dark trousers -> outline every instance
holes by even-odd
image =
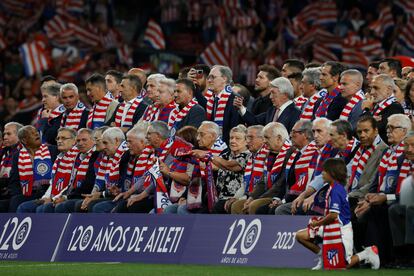
[[[127,206],[127,200],[124,199],[120,200],[116,207],[112,210],[112,213],[149,213],[154,207],[154,198],[150,198],[148,197],[144,199],[135,203],[128,207]]]

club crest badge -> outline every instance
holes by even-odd
[[[48,174],[49,170],[50,170],[50,166],[45,162],[40,162],[37,164],[36,171],[42,176],[46,176],[44,175]]]

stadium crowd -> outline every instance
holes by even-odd
[[[325,209],[324,162],[331,158],[341,158],[346,165],[345,188],[348,207],[343,207],[343,202],[336,205],[343,226],[353,226],[355,249],[367,248],[359,258],[379,266],[373,245],[377,245],[382,265],[412,262],[413,225],[412,221],[413,199],[412,163],[414,159],[413,105],[414,81],[407,72],[413,68],[402,68],[399,60],[385,59],[371,64],[365,78],[358,70],[345,68],[341,63],[330,61],[320,64],[304,64],[298,60],[286,60],[280,71],[272,65],[259,65],[255,86],[259,96],[253,100],[244,85],[232,83],[232,70],[228,66],[199,64],[182,71],[177,81],[158,73],[147,76],[142,69],[133,68],[124,73],[110,69],[105,75],[93,74],[85,80],[86,91],[93,104],[89,109],[80,101],[78,89],[74,83],[60,84],[53,76],[44,76],[40,86],[43,106],[39,110],[33,125],[10,121],[5,123],[0,158],[1,195],[0,206],[1,212],[42,213],[92,212],[97,213],[186,213],[297,215],[324,215]],[[369,84],[363,92],[364,80]],[[307,239],[299,236],[301,242]]]
[[[327,214],[336,213],[335,221],[348,236],[343,237],[349,264],[366,261],[376,268],[380,265],[397,267],[413,265],[414,221],[413,165],[414,159],[414,71],[412,67],[402,67],[399,59],[384,58],[384,52],[355,52],[356,48],[370,48],[380,37],[387,53],[395,54],[398,48],[407,45],[395,43],[399,34],[406,34],[401,18],[393,29],[393,40],[387,40],[390,30],[382,20],[388,9],[380,4],[383,12],[378,21],[365,22],[357,10],[344,14],[335,32],[360,31],[361,35],[343,35],[341,39],[349,38],[341,50],[342,64],[336,55],[334,37],[318,31],[309,24],[315,20],[305,7],[293,20],[275,16],[287,11],[279,1],[269,1],[265,7],[272,6],[263,22],[253,10],[226,24],[234,24],[230,33],[226,33],[220,20],[213,20],[218,8],[213,1],[206,1],[205,18],[197,20],[197,12],[189,13],[189,22],[203,28],[204,40],[215,45],[200,57],[210,65],[198,64],[183,68],[176,80],[159,73],[149,74],[110,52],[121,44],[109,42],[118,35],[97,16],[98,34],[111,34],[92,41],[81,31],[69,34],[69,38],[46,28],[49,43],[65,43],[72,38],[86,56],[73,55],[75,50],[55,51],[55,60],[49,76],[22,78],[18,52],[9,52],[4,59],[4,108],[1,112],[0,121],[3,130],[0,153],[0,211],[23,213],[65,213],[76,212],[111,213],[227,214],[310,215],[327,218]],[[317,243],[318,227],[332,221],[312,219],[306,230],[297,232],[297,240],[319,255],[321,250],[309,244]],[[174,4],[181,1],[162,1],[163,27],[167,34],[174,29]],[[6,29],[6,41],[18,44],[25,42],[19,34],[29,31],[21,28],[18,21],[11,20]],[[305,64],[298,59],[280,59],[287,51],[292,55],[309,52],[303,45],[311,45],[312,59],[300,55],[301,60],[317,61]],[[361,62],[350,58],[366,56],[379,58],[377,62],[365,63],[366,73],[353,68],[360,68]],[[343,192],[333,191],[325,183],[331,181],[344,184]],[[216,54],[228,57],[221,61],[232,66],[210,64]],[[344,164],[341,175],[337,175],[331,160],[339,160]],[[79,16],[79,25],[92,31],[90,22]],[[53,19],[45,13],[34,15],[39,25],[39,18]],[[59,64],[60,58],[71,58],[71,63]],[[222,11],[222,15],[227,19],[235,14]],[[226,37],[233,38],[227,44],[218,40]],[[254,37],[257,29],[262,29],[261,36]],[[99,57],[87,55],[98,50]],[[195,10],[198,1],[189,1]],[[252,95],[246,85],[255,87]],[[41,94],[41,102],[35,97],[39,90]],[[226,48],[240,50],[227,53]],[[309,29],[303,30],[305,21]]]

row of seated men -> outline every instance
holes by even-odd
[[[356,246],[378,244],[382,264],[387,264],[393,257],[393,246],[403,250],[397,253],[406,256],[405,245],[411,243],[414,235],[410,217],[414,208],[400,203],[400,198],[411,195],[412,185],[412,162],[414,158],[414,135],[411,131],[412,125],[407,115],[395,114],[388,118],[387,133],[389,146],[379,137],[377,121],[373,117],[363,116],[358,120],[356,131],[358,139],[353,136],[353,129],[349,122],[342,120],[331,121],[325,118],[318,118],[313,121],[301,120],[295,123],[290,134],[282,124],[273,121],[265,126],[258,125],[247,127],[240,125],[230,130],[230,142],[228,146],[220,139],[220,127],[214,122],[204,121],[198,129],[190,126],[185,127],[173,135],[165,122],[140,122],[125,134],[119,127],[103,127],[92,130],[85,128],[76,131],[66,127],[60,128],[56,137],[57,147],[42,143],[38,130],[32,126],[22,126],[17,123],[10,123],[5,127],[4,140],[7,146],[2,149],[12,154],[2,160],[2,198],[0,205],[3,212],[84,212],[195,213],[272,214],[322,214],[324,207],[318,199],[313,197],[323,184],[321,174],[323,161],[332,157],[341,157],[347,163],[349,181],[346,187],[352,211]],[[165,185],[160,185],[147,173],[153,170],[155,165]]]

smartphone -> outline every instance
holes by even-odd
[[[196,78],[200,79],[201,78],[203,77],[203,70],[196,70]]]

